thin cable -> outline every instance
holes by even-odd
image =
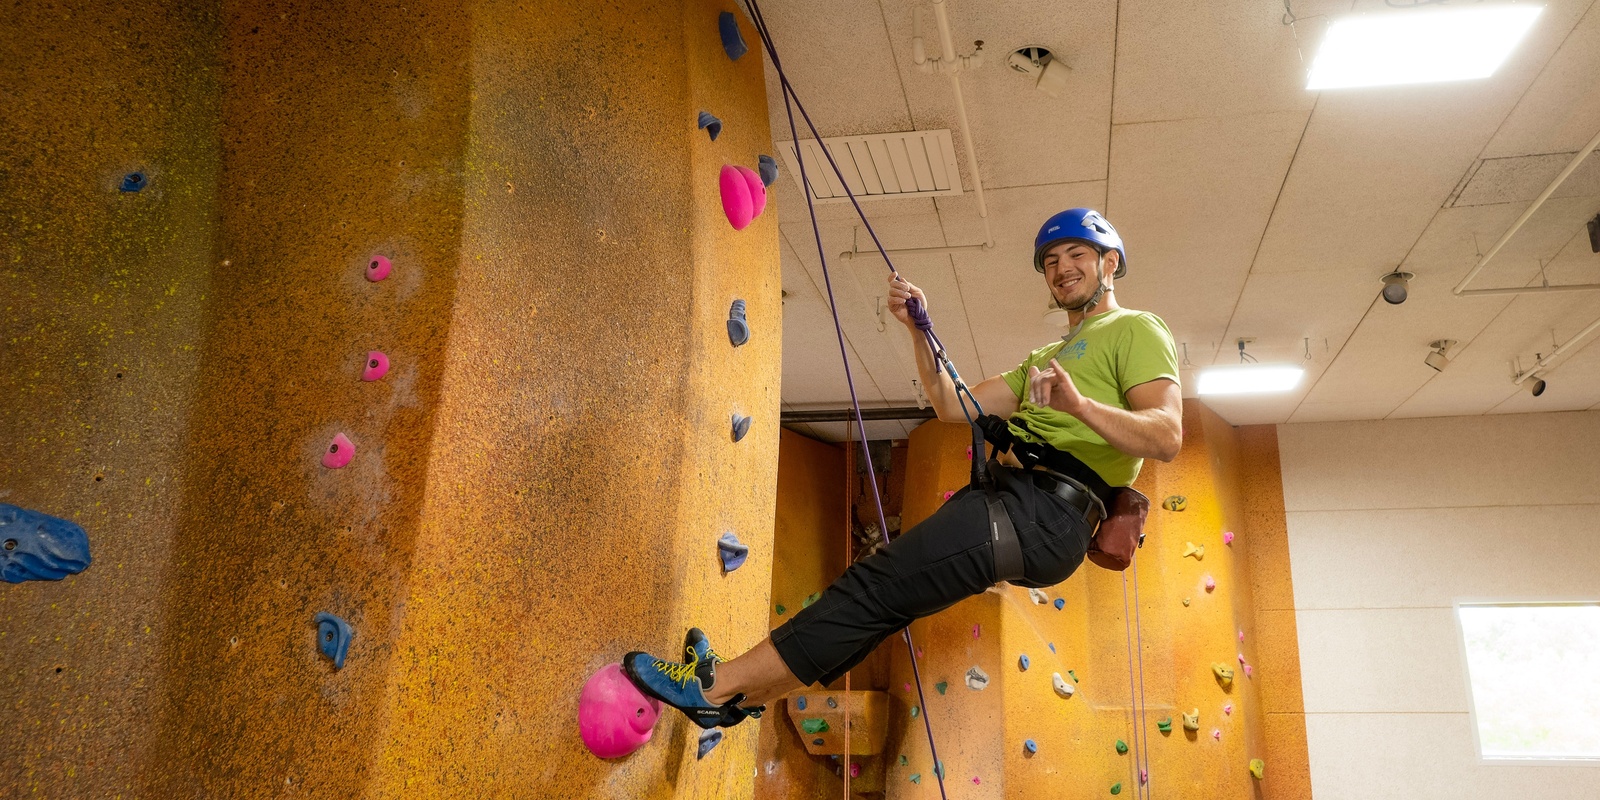
[[[854,412],[856,427],[860,434],[865,467],[869,474],[873,473],[871,454],[867,444],[858,396],[855,390],[835,298],[831,286],[831,277],[826,264],[826,252],[823,246],[811,194],[808,190],[806,194],[808,211],[822,269],[830,307]],[[815,136],[815,129],[799,102],[784,72],[759,7],[757,0],[746,0],[748,12],[780,78],[792,140],[798,143],[799,139],[792,108],[799,106]],[[941,761],[938,757],[931,726],[931,715],[928,711],[916,658],[916,651],[908,624],[903,632],[915,681],[936,778],[942,800],[948,800]],[[872,482],[874,502],[882,535],[887,545],[888,541],[886,518],[876,480]],[[802,186],[809,185],[805,171],[804,159],[799,159]],[[882,248],[871,226],[866,224],[875,242]],[[828,160],[837,173],[837,167],[829,153]],[[860,209],[852,194],[851,199],[859,215]],[[932,337],[930,321],[927,335]]]
[[[1135,646],[1138,668],[1139,698],[1139,728],[1143,733],[1145,746],[1142,751],[1141,778],[1143,797],[1148,798],[1150,794],[1149,775],[1149,739],[1146,719],[1147,703],[1145,699],[1145,685],[1142,664],[1142,626],[1137,567],[1137,559],[1132,562],[1134,594]]]
[[[1131,628],[1132,619],[1128,604],[1127,571],[1122,571],[1122,590],[1124,601],[1125,638],[1127,643],[1129,674],[1130,700],[1130,725],[1133,729],[1134,751],[1134,764],[1137,771],[1140,760],[1141,747],[1140,742],[1140,731],[1136,717],[1137,711],[1137,693],[1135,687],[1133,644],[1133,634]],[[1133,777],[1137,781],[1137,774]]]

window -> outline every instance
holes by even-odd
[[[1545,760],[1600,759],[1600,603],[1536,603],[1462,604],[1457,606],[1467,662],[1472,711],[1481,757],[1490,760]]]

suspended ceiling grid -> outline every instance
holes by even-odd
[[[1118,283],[1119,303],[1161,314],[1186,349],[1185,394],[1191,396],[1196,367],[1236,360],[1235,338],[1252,337],[1250,352],[1261,360],[1303,363],[1308,373],[1299,390],[1284,395],[1207,400],[1234,424],[1600,409],[1600,337],[1593,337],[1555,362],[1546,393],[1537,399],[1511,384],[1511,361],[1531,362],[1600,316],[1600,293],[1455,298],[1450,290],[1600,125],[1600,10],[1592,0],[1551,0],[1532,32],[1493,78],[1453,84],[1306,92],[1303,78],[1330,14],[1388,11],[1382,2],[1292,2],[1298,22],[1285,26],[1282,7],[1268,2],[1078,2],[950,0],[951,27],[960,53],[983,39],[987,62],[961,76],[997,248],[989,252],[898,258],[896,267],[927,292],[936,329],[969,382],[998,374],[1061,333],[1042,320],[1048,293],[1030,265],[1032,236],[1047,215],[1077,204],[1103,209],[1129,243],[1130,275]],[[954,129],[964,196],[867,201],[862,205],[886,247],[976,244],[983,239],[947,76],[920,72],[910,60],[913,4],[904,0],[770,0],[762,6],[789,75],[824,137],[945,128]],[[866,406],[915,405],[911,340],[903,327],[878,310],[888,272],[880,258],[838,259],[839,252],[872,245],[847,203],[816,208],[857,392]],[[785,174],[773,188],[784,249],[784,409],[839,408],[850,403],[811,225],[793,177]],[[1600,211],[1600,156],[1592,156],[1475,280],[1474,287],[1600,282],[1600,255],[1591,254],[1583,223]],[[1072,68],[1063,98],[1045,96],[1003,65],[1004,55],[1026,43],[1049,46]],[[1376,299],[1380,276],[1398,267],[1417,274],[1408,303],[1392,307]],[[769,68],[768,85],[774,140],[791,140],[776,76]],[[1458,339],[1449,369],[1439,374],[1423,364],[1430,340]],[[867,438],[900,438],[916,423],[868,423]],[[801,426],[802,432],[835,441],[847,435],[844,423]],[[924,31],[932,54],[939,50],[930,9]]]

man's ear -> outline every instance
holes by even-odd
[[[1114,249],[1108,249],[1106,252],[1105,264],[1108,269],[1101,277],[1103,282],[1111,279],[1120,264],[1121,253]]]

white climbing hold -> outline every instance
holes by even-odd
[[[1049,598],[1042,590],[1035,588],[1029,588],[1028,591],[1030,598],[1035,604],[1044,605],[1049,602]]]
[[[1061,674],[1058,672],[1052,674],[1052,684],[1057,694],[1064,698],[1071,698],[1075,692],[1075,687],[1066,681]]]
[[[968,670],[965,676],[966,685],[973,690],[983,690],[989,684],[989,677],[980,667],[974,666]]]

